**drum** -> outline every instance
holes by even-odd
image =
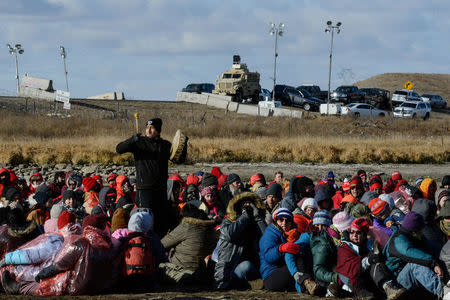
[[[173,139],[170,154],[170,161],[171,161],[176,164],[182,164],[186,161],[187,151],[187,147],[188,137],[186,136],[178,129]]]

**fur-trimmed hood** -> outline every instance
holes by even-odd
[[[30,234],[35,230],[36,230],[37,225],[36,224],[34,221],[30,221],[26,226],[18,228],[8,228],[8,234],[12,237],[17,238],[21,238],[26,236]]]
[[[242,206],[245,201],[249,201],[255,205],[258,208],[260,217],[265,217],[265,206],[257,194],[252,192],[244,192],[232,198],[229,203],[227,209],[227,217],[229,221],[234,222],[242,212]]]
[[[214,220],[204,220],[196,218],[188,217],[184,217],[181,222],[198,226],[213,227],[217,224],[216,223]]]

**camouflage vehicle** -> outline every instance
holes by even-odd
[[[232,101],[237,102],[242,102],[247,99],[251,99],[251,103],[258,103],[259,99],[259,95],[261,91],[261,87],[259,83],[260,79],[260,74],[257,72],[250,72],[247,67],[246,64],[240,63],[240,55],[233,55],[233,64],[230,70],[226,71],[222,75],[218,77],[215,88],[212,92],[214,94],[227,95],[232,97]]]

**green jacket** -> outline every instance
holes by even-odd
[[[325,230],[324,232],[313,232],[311,236],[310,243],[311,250],[313,257],[313,269],[315,278],[326,283],[334,282],[337,283],[338,276],[334,271],[336,264],[337,254],[337,250],[335,245],[331,237],[330,237]]]

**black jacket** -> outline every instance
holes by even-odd
[[[118,154],[129,152],[133,153],[135,162],[137,185],[137,189],[145,189],[162,191],[166,191],[168,175],[168,162],[170,155],[171,143],[159,137],[157,138],[151,138],[139,135],[134,135],[134,136],[120,143],[115,147]]]

